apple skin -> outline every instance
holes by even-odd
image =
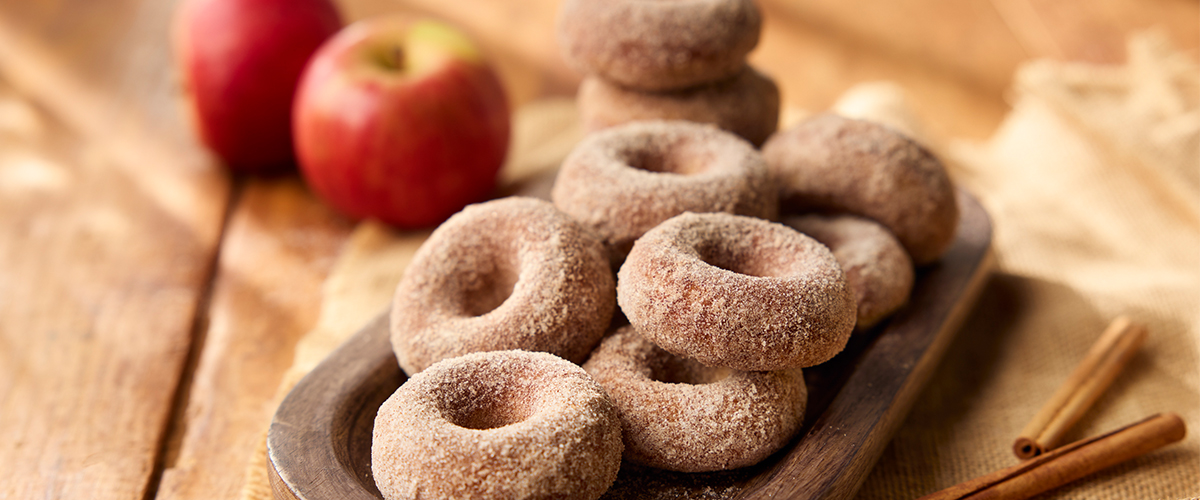
[[[202,142],[226,162],[230,169],[240,172],[260,172],[288,168],[294,159],[291,132],[291,113],[293,96],[301,74],[310,56],[321,44],[341,28],[342,22],[334,5],[328,0],[184,0],[175,13],[173,32],[174,51],[190,106],[194,127]]]
[[[470,203],[482,201],[492,193],[509,145],[511,111],[502,84],[472,42],[452,27],[433,21],[400,18],[371,19],[351,25],[329,40],[314,55],[303,76],[294,105],[293,127],[300,170],[311,188],[331,206],[355,218],[374,218],[400,228],[417,228],[435,226]]]

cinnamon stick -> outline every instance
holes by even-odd
[[[1110,385],[1144,341],[1147,332],[1145,327],[1131,321],[1128,317],[1120,316],[1113,321],[1060,388],[1027,425],[1014,442],[1013,451],[1018,458],[1029,459],[1058,446],[1066,433],[1086,412]]]
[[[1025,499],[1068,483],[1095,472],[1183,439],[1186,434],[1186,425],[1176,413],[1154,415],[1141,421],[1102,435],[1072,443],[1016,465],[922,497],[918,500],[1014,500]]]

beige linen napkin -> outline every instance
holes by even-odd
[[[1149,326],[1148,341],[1109,390],[1067,437],[1070,441],[1105,432],[1157,412],[1177,411],[1192,429],[1185,441],[1102,472],[1038,498],[1137,499],[1200,498],[1200,173],[1200,72],[1194,60],[1172,51],[1161,36],[1142,35],[1128,43],[1128,63],[1121,68],[1034,61],[1016,74],[1014,109],[987,144],[951,143],[947,150],[956,180],[978,195],[995,221],[995,248],[999,268],[938,371],[859,492],[863,499],[913,498],[1019,462],[1010,452],[1011,442],[1068,375],[1110,320],[1123,313]]]
[[[1042,62],[1027,65],[1017,77],[1014,111],[988,144],[948,143],[924,136],[951,164],[954,178],[979,196],[995,221],[998,270],[934,378],[861,490],[860,498],[912,498],[1017,462],[1009,450],[1014,437],[1066,377],[1111,318],[1123,313],[1149,325],[1150,335],[1142,351],[1068,438],[1075,439],[1112,429],[1158,411],[1177,411],[1200,434],[1200,234],[1200,86],[1195,63],[1171,51],[1158,37],[1142,37],[1131,42],[1128,65],[1110,68]],[[355,230],[326,285],[319,324],[297,347],[295,364],[280,388],[280,397],[327,353],[385,307],[400,273],[425,235],[396,233],[367,222]],[[1187,440],[1052,493],[1049,498],[1188,498],[1200,495],[1200,437]],[[505,169],[506,193],[546,194],[551,171],[580,137],[577,116],[570,101],[549,101],[522,108],[517,114],[513,160]],[[922,137],[926,130],[907,112],[892,86],[854,88],[836,107],[843,114],[869,116]],[[269,500],[264,443],[250,462],[243,499]]]

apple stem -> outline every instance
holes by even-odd
[[[381,53],[380,62],[385,68],[398,71],[403,69],[405,60],[403,48],[399,46],[392,46],[382,54]]]

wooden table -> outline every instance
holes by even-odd
[[[28,0],[0,4],[0,472],[0,498],[233,498],[241,487],[245,460],[273,410],[270,402],[297,340],[315,321],[321,283],[353,224],[316,201],[296,177],[234,178],[196,144],[181,113],[168,43],[169,21],[175,2],[142,0]],[[788,107],[819,111],[856,81],[895,80],[908,91],[920,115],[943,137],[986,138],[1006,112],[1003,93],[1017,64],[1034,57],[1119,63],[1126,34],[1155,24],[1164,28],[1175,44],[1195,54],[1200,42],[1200,6],[1187,0],[759,0],[767,18],[762,43],[751,60],[779,80]],[[552,33],[556,0],[341,0],[347,20],[408,8],[461,23],[487,47],[517,104],[548,95],[570,95],[578,79],[559,61]]]

